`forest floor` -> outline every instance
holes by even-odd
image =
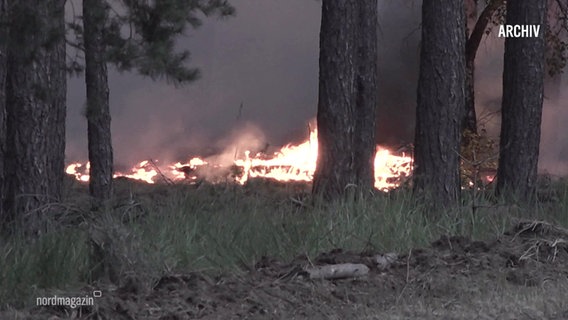
[[[103,296],[94,298],[94,305],[73,308],[60,306],[26,306],[22,308],[8,308],[0,313],[0,319],[159,319],[163,320],[188,319],[548,319],[568,319],[568,230],[561,226],[536,219],[509,220],[506,228],[483,239],[473,239],[468,235],[432,233],[437,236],[421,246],[389,246],[367,245],[341,247],[342,242],[316,248],[311,254],[269,254],[270,250],[258,250],[255,257],[244,256],[240,261],[224,269],[200,268],[192,261],[186,271],[182,264],[165,268],[151,276],[132,268],[130,272],[121,272],[110,281],[102,279],[70,289],[47,290],[43,293],[78,296],[92,296],[93,290],[100,290]],[[364,276],[329,280],[311,280],[305,271],[307,267],[338,264],[355,263],[366,265],[370,271]],[[404,248],[403,252],[384,251],[388,248]],[[391,258],[386,264],[379,261],[389,253]],[[289,248],[293,253],[298,248]]]

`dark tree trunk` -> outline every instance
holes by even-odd
[[[6,87],[7,61],[8,35],[9,37],[8,23],[7,0],[0,0],[0,224],[3,225],[5,218],[4,202],[6,197],[5,195],[6,191],[5,187],[4,168],[6,145]]]
[[[465,113],[464,130],[467,130],[471,133],[477,133],[477,120],[475,106],[475,90],[474,86],[475,76],[475,57],[481,41],[487,29],[487,27],[498,8],[504,4],[504,0],[491,0],[480,14],[479,18],[471,30],[471,33],[466,43],[466,74],[465,107],[466,111]],[[470,27],[470,23],[468,18],[468,27]]]
[[[64,13],[64,0],[46,0],[42,1],[24,0],[9,0],[11,21],[10,38],[18,41],[11,41],[9,45],[6,93],[7,128],[7,150],[5,168],[7,188],[7,208],[11,214],[9,218],[27,233],[35,234],[43,229],[44,213],[50,209],[47,204],[56,202],[60,199],[64,168],[66,76],[65,70]]]
[[[318,132],[318,156],[316,172],[314,176],[313,193],[326,199],[332,199],[353,189],[359,194],[364,194],[372,191],[374,183],[375,127],[377,100],[377,0],[348,0],[342,1],[324,0],[322,4],[322,16],[320,36],[319,81],[319,93],[317,118]]]
[[[89,189],[94,201],[95,207],[101,205],[111,198],[112,192],[113,164],[113,154],[111,136],[111,119],[109,105],[109,93],[107,68],[105,58],[105,45],[103,41],[104,29],[107,13],[104,0],[83,0],[85,55],[86,65],[85,74],[87,101],[88,145],[90,168],[90,178]]]
[[[465,117],[463,127],[463,129],[468,131],[470,133],[475,134],[478,132],[477,127],[477,115],[475,107],[475,59],[468,56],[466,56],[466,67],[465,92]]]
[[[502,119],[500,141],[500,155],[498,171],[496,192],[510,199],[532,200],[535,193],[540,139],[543,96],[543,87],[545,67],[544,55],[546,46],[543,35],[545,29],[546,1],[538,0],[517,0],[507,2],[507,24],[536,25],[541,25],[539,37],[531,38],[507,38],[505,42],[503,86]]]
[[[422,4],[422,34],[417,106],[415,149],[414,190],[417,195],[423,196],[436,207],[449,207],[455,205],[459,197],[460,187],[459,157],[461,129],[465,100],[464,92],[465,78],[465,13],[463,1],[428,0]]]
[[[475,90],[474,89],[474,58],[470,59],[466,55],[466,88],[465,92],[466,96],[466,108],[464,129],[468,130],[472,133],[477,133],[477,120],[474,97]],[[474,31],[477,20],[477,10],[478,0],[465,0],[467,31],[466,36],[467,40]]]
[[[48,87],[51,93],[51,108],[49,119],[50,127],[48,132],[49,146],[48,159],[50,170],[48,169],[50,194],[53,201],[60,201],[63,190],[63,182],[65,177],[66,119],[67,78],[66,61],[66,51],[65,34],[66,30],[65,17],[65,6],[66,0],[51,0],[50,2],[53,7],[50,8],[49,17],[50,29],[53,33],[47,35],[53,46],[52,51],[52,62],[48,71],[53,82],[48,82]]]

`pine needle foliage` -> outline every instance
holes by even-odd
[[[121,72],[127,72],[134,71],[153,80],[164,79],[176,85],[188,83],[199,78],[200,74],[198,69],[189,67],[190,54],[189,50],[180,50],[176,46],[176,39],[186,34],[189,29],[195,29],[200,27],[204,18],[213,17],[222,18],[235,15],[235,8],[226,0],[116,0],[106,2],[104,8],[105,26],[104,39],[106,46],[106,61],[114,66]],[[67,41],[71,46],[79,50],[84,50],[83,31],[81,17],[75,17],[74,21],[68,23],[68,31],[74,41]],[[75,59],[70,62],[69,70],[75,73],[82,71],[82,64]]]

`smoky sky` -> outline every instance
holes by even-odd
[[[319,31],[321,14],[321,0],[233,0],[237,15],[226,19],[208,18],[198,30],[189,30],[185,37],[179,39],[178,46],[191,52],[189,66],[201,69],[202,77],[196,82],[177,88],[163,81],[152,81],[130,73],[119,74],[111,68],[109,82],[114,154],[117,167],[128,166],[148,158],[166,161],[187,160],[189,156],[214,154],[231,144],[249,141],[255,146],[267,144],[277,146],[300,141],[307,136],[309,121],[315,118],[317,109]],[[420,1],[379,0],[379,90],[379,115],[377,121],[378,142],[395,147],[413,142],[419,60],[420,28]],[[502,61],[502,39],[492,38],[482,42],[476,63],[476,101],[478,109],[489,112],[500,108]],[[85,101],[84,80],[80,77],[72,77],[68,86],[67,161],[87,160],[86,121],[84,115]],[[557,104],[545,106],[542,153],[546,155],[547,169],[562,167],[568,174],[565,152],[568,142],[560,133],[559,119],[568,119],[567,108]]]

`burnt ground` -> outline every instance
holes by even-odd
[[[398,254],[391,264],[379,266],[376,262],[377,252],[353,253],[339,249],[324,253],[311,261],[305,257],[298,257],[292,261],[280,261],[265,257],[253,267],[223,275],[213,275],[206,273],[169,274],[147,285],[134,274],[124,278],[118,287],[102,287],[103,295],[95,300],[95,306],[72,309],[49,307],[37,307],[25,312],[14,312],[2,315],[1,319],[160,319],[164,320],[187,319],[568,319],[568,231],[542,222],[525,221],[518,224],[499,238],[488,242],[472,241],[463,237],[441,237],[429,246]],[[336,280],[312,280],[307,278],[303,268],[310,265],[336,264],[345,262],[366,264],[371,270],[365,277]],[[89,294],[94,288],[84,288],[83,294]]]

